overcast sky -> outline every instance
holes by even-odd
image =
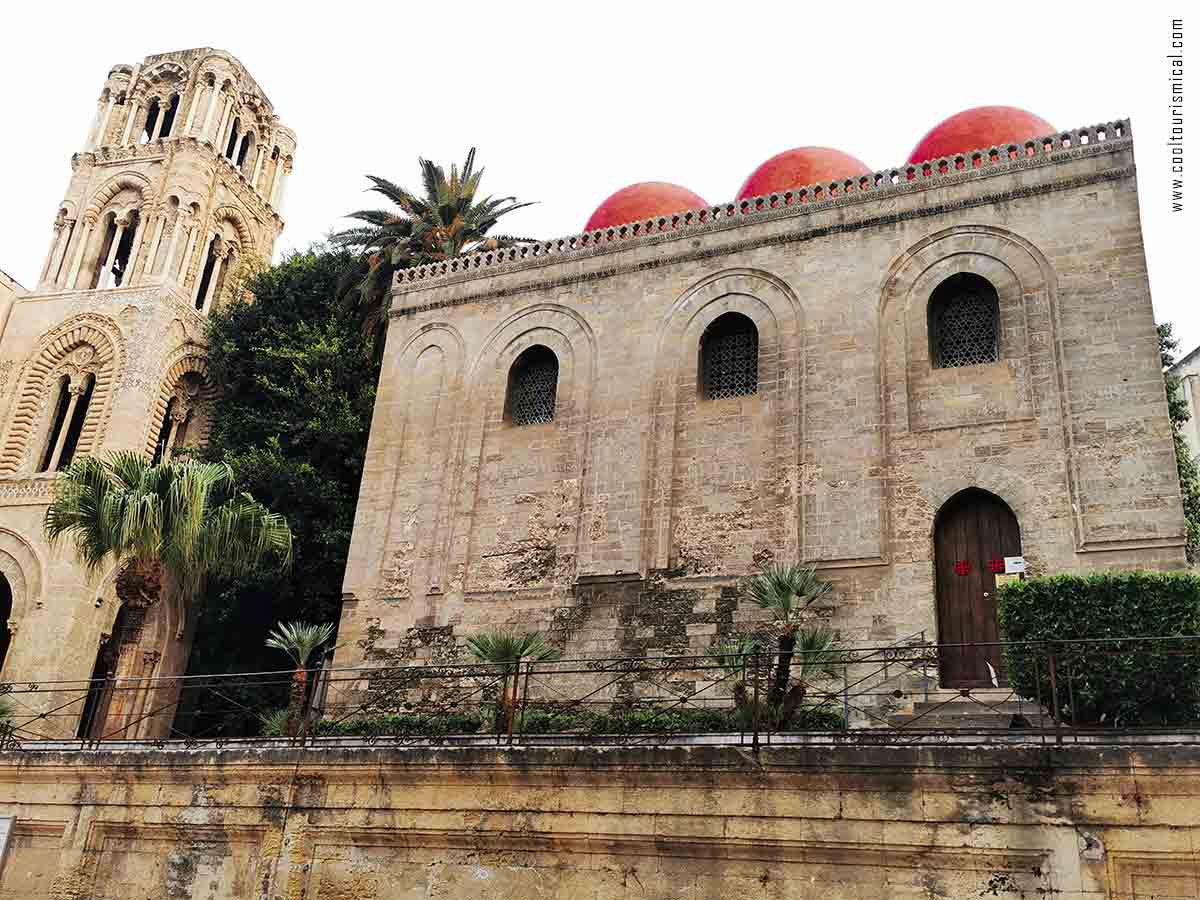
[[[338,216],[372,202],[362,192],[366,172],[415,186],[418,155],[449,163],[475,144],[486,170],[484,190],[540,202],[506,220],[504,230],[544,238],[577,232],[603,197],[634,180],[665,180],[684,184],[713,203],[731,199],[754,166],[784,148],[809,144],[836,146],[879,168],[901,164],[923,132],[943,117],[973,105],[1008,104],[1029,108],[1062,130],[1127,116],[1133,118],[1142,216],[1157,318],[1174,322],[1188,349],[1200,343],[1200,307],[1195,289],[1200,257],[1196,226],[1200,207],[1200,138],[1185,174],[1185,213],[1171,213],[1167,149],[1169,24],[1185,5],[1141,1],[1110,17],[1096,3],[827,5],[825,14],[804,3],[586,2],[475,4],[176,4],[127,1],[117,4],[6,4],[0,74],[3,115],[0,166],[8,185],[0,204],[0,266],[29,288],[35,284],[69,172],[69,156],[83,145],[106,73],[114,63],[136,63],[149,54],[200,46],[226,48],[247,66],[299,140],[284,212],[287,226],[276,249],[302,248],[343,224]],[[1200,61],[1200,16],[1186,39]]]

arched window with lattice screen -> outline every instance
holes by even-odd
[[[700,366],[700,379],[704,398],[717,399],[755,395],[758,389],[758,334],[756,326],[749,318],[739,313],[729,312],[720,316],[707,327],[701,339]]]
[[[993,363],[999,361],[1000,341],[999,301],[996,289],[989,281],[973,273],[958,273],[944,280],[932,293],[929,304],[928,323],[931,359],[934,368],[954,368]]]
[[[539,345],[528,348],[520,354],[511,367],[508,380],[505,405],[505,419],[513,425],[518,426],[546,423],[553,421],[555,412],[559,366],[557,358],[549,348]]]

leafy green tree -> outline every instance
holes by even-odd
[[[502,216],[532,204],[516,202],[515,196],[476,198],[484,169],[474,169],[476,148],[471,148],[461,169],[455,163],[447,176],[443,167],[425,159],[418,159],[422,182],[421,191],[413,192],[379,176],[367,176],[372,185],[369,190],[386,198],[395,209],[370,209],[353,212],[346,217],[364,223],[331,235],[335,244],[354,249],[358,256],[346,267],[337,292],[355,312],[365,333],[369,336],[376,352],[381,353],[387,324],[388,294],[394,273],[399,269],[438,261],[467,252],[510,246],[525,239],[489,234]]]
[[[1200,469],[1182,434],[1183,425],[1190,419],[1190,413],[1180,385],[1180,379],[1168,371],[1175,364],[1179,341],[1174,337],[1171,323],[1163,323],[1158,326],[1158,338],[1166,389],[1170,419],[1173,425],[1176,458],[1187,529],[1187,554],[1189,562],[1195,564],[1200,558]]]
[[[302,622],[280,622],[265,641],[265,647],[285,652],[295,665],[283,733],[289,736],[298,735],[308,696],[308,663],[313,653],[331,639],[336,628],[332,623],[314,624]]]
[[[277,657],[262,644],[269,630],[280,620],[336,621],[340,613],[341,590],[379,371],[362,334],[340,309],[334,294],[339,276],[353,260],[349,252],[315,246],[251,277],[245,286],[254,296],[254,303],[230,305],[211,314],[208,325],[210,376],[218,389],[206,458],[228,464],[241,486],[287,517],[294,535],[294,562],[288,573],[266,572],[221,581],[199,626],[191,674],[263,671],[277,667]],[[231,698],[247,708],[249,719],[239,727],[257,726],[259,713],[286,702],[285,691],[249,686],[239,693],[230,685]]]

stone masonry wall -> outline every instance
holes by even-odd
[[[569,654],[700,651],[720,637],[757,627],[735,587],[764,558],[813,561],[836,587],[827,614],[845,639],[886,643],[920,632],[936,638],[932,535],[936,511],[957,492],[974,485],[1000,496],[1016,513],[1032,574],[1122,567],[1183,566],[1183,523],[1139,226],[1131,138],[1110,133],[1108,141],[934,178],[749,217],[567,253],[398,281],[346,579],[338,664],[428,658],[417,626],[436,630],[443,658],[469,633],[490,626],[551,632]],[[993,284],[1000,302],[1000,359],[992,364],[937,370],[930,361],[927,307],[935,286],[956,273],[975,273]],[[760,333],[760,385],[755,396],[713,401],[703,398],[697,384],[698,347],[706,326],[728,310],[750,317]],[[558,409],[553,424],[516,428],[502,419],[507,372],[520,351],[539,343],[559,358]],[[619,584],[620,604],[589,603],[591,582]]]
[[[1200,897],[1200,830],[1194,813],[1200,798],[1200,769],[1194,748],[1001,747],[766,748],[758,757],[740,748],[316,749],[259,746],[211,752],[174,750],[0,753],[0,816],[16,816],[0,886],[2,900],[449,900],[564,898],[570,900],[705,900],[752,897],[768,900],[1034,900],[1195,900]]]

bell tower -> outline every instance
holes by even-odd
[[[72,157],[70,182],[53,218],[53,232],[36,286],[0,292],[0,608],[0,681],[90,679],[107,658],[121,675],[178,675],[186,665],[192,623],[187,611],[163,601],[141,610],[117,610],[113,571],[89,579],[68,547],[50,548],[42,536],[42,522],[59,472],[80,456],[125,448],[158,460],[206,440],[213,390],[208,380],[203,322],[212,309],[239,299],[241,276],[268,261],[284,224],[281,210],[296,148],[295,136],[280,120],[266,94],[238,59],[218,49],[202,48],[152,55],[136,65],[115,65],[105,77],[81,145]],[[151,698],[123,697],[131,711]]]
[[[36,292],[64,292],[157,284],[186,300],[202,313],[220,298],[238,264],[254,257],[267,260],[283,224],[280,209],[295,150],[295,135],[279,121],[267,96],[238,61],[222,51],[200,49],[151,56],[137,66],[115,65],[104,82],[83,147],[72,159],[73,177],[54,221],[54,233]]]

